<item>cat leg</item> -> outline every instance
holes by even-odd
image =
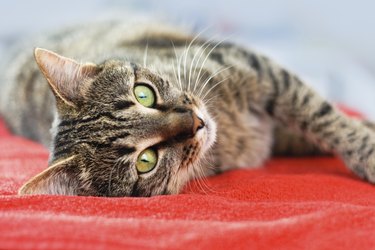
[[[302,157],[305,156],[328,155],[332,155],[332,152],[327,151],[322,149],[317,145],[305,137],[300,133],[299,133],[294,129],[290,129],[286,127],[277,125],[274,131],[274,141],[272,149],[272,154],[275,156],[298,156]]]
[[[304,156],[327,155],[332,155],[333,152],[324,150],[307,138],[297,131],[284,126],[276,125],[274,132],[274,141],[272,151],[273,155],[278,156]],[[361,123],[368,128],[375,132],[375,123],[364,119]]]
[[[267,64],[262,64],[263,80],[259,83],[262,94],[262,104],[268,114],[273,118],[285,126],[298,130],[322,149],[322,151],[334,151],[343,159],[348,167],[361,177],[369,180],[370,182],[375,183],[375,131],[368,128],[374,126],[370,124],[366,125],[360,121],[350,118],[341,112],[318,94],[294,75],[276,65],[270,62]]]

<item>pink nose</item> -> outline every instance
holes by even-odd
[[[198,132],[197,131],[203,128],[204,128],[205,124],[203,120],[194,113],[192,114],[193,118],[193,132],[194,134]]]

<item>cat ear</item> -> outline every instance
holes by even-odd
[[[38,195],[42,194],[55,195],[77,195],[78,188],[79,186],[78,179],[74,170],[74,169],[78,169],[73,166],[72,161],[73,157],[69,158],[59,162],[49,167],[41,173],[37,175],[30,180],[26,183],[19,189],[18,194],[23,195],[31,195],[33,194]]]
[[[86,86],[99,72],[99,68],[97,65],[90,63],[81,64],[71,59],[59,55],[53,52],[39,48],[35,48],[34,53],[35,59],[41,71],[46,78],[52,89],[56,97],[57,97],[67,104],[74,107],[76,106],[76,102],[82,97]]]

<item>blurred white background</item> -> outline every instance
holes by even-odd
[[[244,45],[258,49],[299,74],[323,95],[339,103],[343,103],[360,111],[375,120],[375,0],[332,0],[328,1],[320,0],[311,1],[307,0],[236,0],[226,1],[214,0],[186,1],[166,0],[162,1],[156,0],[143,1],[137,0],[126,1],[114,0],[84,0],[78,1],[68,0],[60,1],[38,0],[28,1],[14,0],[0,3],[0,53],[5,53],[7,47],[20,38],[28,35],[50,30],[55,30],[62,26],[101,19],[107,19],[113,16],[124,18],[133,15],[156,16],[181,24],[190,25],[198,32],[208,26],[212,27],[210,33],[224,37],[230,35],[233,39]]]

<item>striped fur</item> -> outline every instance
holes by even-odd
[[[39,44],[65,56],[95,63],[98,70],[92,80],[83,82],[71,107],[58,94],[54,97],[32,58],[30,49],[22,53],[11,62],[0,111],[14,132],[47,144],[51,141],[50,168],[25,184],[20,193],[43,193],[112,196],[146,196],[177,193],[188,180],[235,168],[261,166],[272,153],[279,155],[308,155],[334,152],[341,157],[349,168],[363,178],[375,183],[375,139],[374,126],[371,122],[362,123],[344,115],[292,73],[260,54],[230,43],[214,42],[189,35],[167,26],[151,26],[131,27],[120,23],[100,24],[91,29],[77,28],[52,36]],[[131,94],[135,82],[146,82],[152,86],[157,94],[158,103],[151,109],[140,106]],[[137,173],[134,166],[138,154],[147,147],[157,148],[159,158],[157,166],[152,172],[142,175]],[[191,120],[193,115],[201,117],[206,125],[202,131],[191,133]],[[51,136],[47,131],[56,114]]]

